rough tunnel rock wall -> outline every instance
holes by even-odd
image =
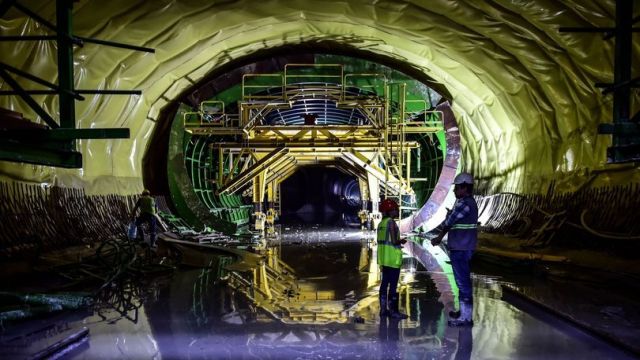
[[[80,189],[40,186],[14,182],[10,183],[0,182],[0,244],[0,259],[35,258],[44,252],[61,249],[76,245],[91,245],[106,239],[125,236],[127,224],[131,221],[130,215],[138,196],[109,195],[105,196],[88,196]]]
[[[637,216],[637,204],[640,197],[640,183],[616,186],[594,188],[584,187],[573,192],[558,192],[553,183],[546,194],[527,194],[503,193],[487,196],[477,196],[479,219],[483,231],[491,233],[502,233],[519,240],[521,246],[525,248],[541,248],[551,246],[558,246],[572,248],[597,248],[620,253],[633,249],[637,250],[637,243],[640,238],[640,223]]]

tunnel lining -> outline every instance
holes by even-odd
[[[76,33],[94,36],[108,35],[111,40],[135,43],[156,48],[159,52],[151,56],[108,50],[108,57],[90,45],[77,50],[78,62],[77,80],[79,88],[143,88],[142,98],[94,97],[88,102],[78,104],[79,127],[107,127],[117,125],[131,128],[135,142],[83,141],[81,146],[89,162],[81,172],[3,164],[6,177],[85,188],[90,193],[132,193],[141,190],[139,163],[160,111],[187,86],[197,81],[212,69],[262,48],[329,38],[398,59],[430,75],[449,89],[460,122],[465,167],[483,180],[485,191],[545,192],[550,181],[560,180],[567,191],[575,188],[574,178],[586,169],[603,168],[609,138],[595,135],[596,124],[609,121],[610,103],[591,84],[611,80],[608,65],[612,52],[609,45],[594,47],[590,37],[554,33],[558,25],[576,23],[599,26],[611,15],[616,3],[611,0],[603,4],[575,9],[573,5],[544,1],[539,5],[442,3],[428,7],[410,3],[403,4],[334,1],[329,7],[324,1],[249,3],[244,1],[203,5],[178,1],[161,8],[142,1],[103,7],[89,2],[74,10]],[[23,61],[28,58],[41,58],[41,49],[52,50],[47,42],[35,42],[14,58],[19,68],[33,67],[35,72],[50,80],[53,73],[43,66]],[[38,34],[39,28],[19,13],[10,12],[11,24],[2,33]],[[53,18],[53,6],[27,3],[47,18]],[[622,178],[597,179],[597,185],[618,185]],[[22,111],[23,103],[1,99],[2,105]],[[498,150],[511,148],[508,159]],[[44,104],[53,101],[50,96],[42,96]],[[114,158],[129,160],[116,163]],[[14,53],[11,47],[5,53]]]

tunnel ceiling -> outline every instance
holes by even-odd
[[[459,123],[463,149],[463,166],[484,181],[486,190],[541,191],[553,179],[570,184],[577,173],[604,166],[609,137],[596,135],[598,123],[611,121],[611,98],[602,96],[593,83],[612,81],[613,41],[604,41],[600,35],[559,33],[558,26],[613,26],[615,1],[436,1],[231,1],[215,4],[203,1],[80,1],[74,4],[74,34],[153,47],[156,54],[145,54],[88,44],[75,50],[76,88],[117,89],[142,89],[143,96],[94,96],[76,104],[78,127],[130,127],[131,140],[88,140],[79,142],[85,161],[83,169],[67,170],[36,166],[2,163],[0,172],[6,177],[71,186],[83,186],[92,193],[129,193],[141,189],[141,161],[162,110],[185,91],[224,65],[267,48],[327,41],[386,59],[426,75],[446,88]],[[54,42],[1,42],[2,61],[51,81],[56,81],[55,50]],[[13,8],[1,19],[0,35],[30,35],[47,33],[43,27]],[[45,18],[54,21],[55,9],[53,2],[21,1]],[[36,116],[18,98],[2,96],[0,106],[18,111],[35,120]],[[56,109],[57,98],[45,95],[35,97],[47,109]],[[633,59],[640,55],[640,39],[634,35]],[[638,111],[640,94],[634,91],[633,113]],[[24,81],[20,83],[27,88],[38,88]],[[614,181],[609,176],[600,181]]]

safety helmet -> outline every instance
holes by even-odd
[[[390,199],[384,199],[379,205],[379,211],[383,213],[389,212],[393,210],[397,210],[399,209],[398,205],[394,200]]]
[[[144,196],[150,195],[150,191],[148,189],[144,189],[142,193],[143,197]]]
[[[456,176],[453,183],[457,185],[462,184],[471,184],[471,186],[474,182],[474,179],[472,175],[466,172],[462,172]]]

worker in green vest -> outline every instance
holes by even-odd
[[[145,189],[142,193],[142,195],[137,201],[131,215],[132,220],[135,219],[135,224],[137,228],[138,239],[144,240],[144,232],[142,228],[142,224],[146,223],[149,225],[150,237],[150,246],[154,248],[156,239],[156,221],[157,205],[154,198],[151,196],[150,191]],[[139,208],[141,214],[136,218],[136,213]]]
[[[399,312],[398,305],[399,299],[397,291],[397,287],[402,263],[402,246],[407,240],[401,239],[399,229],[394,219],[399,216],[399,208],[397,203],[390,199],[385,199],[380,204],[379,209],[383,216],[383,218],[377,228],[377,257],[378,263],[381,267],[382,279],[379,292],[380,310],[380,318],[387,316],[396,319],[406,319],[407,315]]]

